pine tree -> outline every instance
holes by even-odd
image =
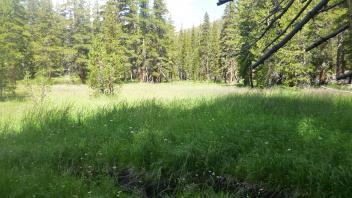
[[[199,37],[198,30],[193,26],[191,30],[191,48],[192,48],[191,52],[192,60],[192,79],[195,80],[200,80],[199,76],[200,74],[200,56],[199,49],[200,47],[199,42],[200,38]]]
[[[124,46],[125,57],[127,57],[127,60],[125,60],[125,79],[127,79],[127,74],[129,74],[129,78],[132,80],[136,78],[138,74],[138,53],[140,42],[139,38],[140,38],[139,30],[138,17],[138,6],[136,0],[123,0],[119,2],[119,18],[122,25],[123,36],[121,38],[121,45]]]
[[[86,0],[74,0],[73,17],[72,43],[72,47],[75,51],[74,56],[74,69],[78,74],[80,78],[82,83],[86,83],[85,82],[87,78],[88,57],[91,41],[91,35],[90,14],[88,8],[87,10],[88,5]]]
[[[168,78],[167,74],[169,69],[168,66],[169,63],[168,44],[170,40],[168,30],[169,32],[169,26],[167,22],[167,17],[168,11],[165,4],[164,0],[154,0],[151,31],[154,33],[151,36],[150,60],[151,68],[151,77],[153,82],[161,82],[163,78]]]
[[[220,49],[220,26],[219,22],[214,22],[211,27],[210,48],[211,53],[210,54],[210,64],[209,68],[211,75],[210,75],[212,80],[215,82],[216,82],[220,81],[221,77],[221,73],[220,58],[221,54]]]
[[[178,62],[178,69],[179,79],[182,80],[187,80],[191,77],[192,69],[192,54],[190,53],[192,49],[191,48],[191,42],[189,34],[189,32],[185,30],[181,30],[178,37],[178,49],[179,47],[178,59],[177,64]]]
[[[16,80],[20,78],[24,67],[26,66],[25,59],[28,46],[28,34],[26,24],[25,11],[21,0],[4,0],[0,2],[0,59],[0,98],[2,98],[5,91],[15,92],[16,84]]]
[[[166,75],[167,76],[166,81],[173,80],[173,78],[175,75],[176,64],[177,54],[177,47],[175,42],[176,34],[175,28],[173,25],[173,23],[171,17],[169,17],[166,23],[167,25],[167,34],[165,38],[165,42],[164,44],[166,48],[167,53],[166,64],[164,68],[165,69],[166,69],[165,73],[162,75]]]
[[[224,23],[222,28],[220,45],[221,47],[221,66],[225,82],[233,83],[237,78],[237,71],[236,54],[239,50],[239,39],[238,35],[239,33],[236,15],[235,3],[231,2],[226,6],[223,18]]]
[[[103,19],[101,7],[103,7],[99,4],[99,0],[95,0],[95,1],[92,12],[93,23],[92,24],[92,30],[93,34],[97,34],[101,33],[102,29],[102,19]]]
[[[200,48],[199,49],[201,64],[201,73],[202,79],[210,80],[211,76],[210,71],[210,64],[211,48],[210,39],[211,41],[210,25],[210,21],[208,13],[206,13],[204,17],[204,19],[203,23],[201,27]]]
[[[254,16],[257,10],[255,6],[253,6],[257,4],[252,0],[245,1],[240,1],[238,6],[239,10],[239,22],[238,27],[240,31],[240,53],[237,58],[237,60],[239,67],[239,73],[240,77],[244,80],[244,85],[248,85],[252,84],[252,69],[249,67],[254,59],[254,55],[251,50],[253,47],[253,42],[255,41],[255,37],[253,32],[256,28],[257,25],[255,21],[252,16]]]
[[[30,23],[31,35],[31,44],[33,51],[34,62],[36,66],[36,75],[43,76],[50,79],[51,77],[63,74],[63,69],[62,65],[64,58],[63,38],[61,36],[64,29],[61,25],[61,20],[58,14],[54,12],[51,0],[44,0],[39,2],[38,10],[36,10],[37,15],[35,19],[31,25]]]
[[[118,20],[118,0],[109,0],[106,5],[104,12],[104,20],[102,26],[102,33],[97,35],[93,42],[92,49],[90,53],[89,70],[90,70],[89,79],[89,83],[91,87],[100,91],[100,93],[109,94],[115,94],[115,84],[120,82],[122,78],[124,69],[122,59],[123,54],[123,50],[120,44],[120,37],[122,33],[121,24]]]
[[[151,28],[151,20],[149,4],[149,0],[139,0],[138,4],[139,6],[139,33],[140,31],[139,44],[140,46],[138,50],[138,57],[137,61],[139,66],[138,72],[139,76],[139,80],[144,82],[148,82],[151,71],[149,64],[150,50],[149,50],[151,42],[150,34]]]

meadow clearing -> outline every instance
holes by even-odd
[[[20,97],[0,102],[0,197],[349,197],[352,193],[352,94],[320,89],[295,90],[291,89],[258,89],[238,88],[230,86],[200,83],[172,83],[170,84],[127,84],[122,86],[117,96],[95,96],[87,86],[58,84],[51,87],[48,95],[43,103],[35,103],[30,97]]]

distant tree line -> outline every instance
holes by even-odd
[[[93,6],[88,0],[67,0],[64,4],[54,7],[52,0],[0,0],[0,97],[5,93],[14,92],[17,81],[27,77],[31,78],[44,77],[49,79],[57,76],[70,75],[79,77],[82,83],[86,83],[102,93],[114,93],[114,85],[127,81],[152,82],[156,83],[177,80],[187,80],[250,84],[258,86],[270,86],[280,84],[290,86],[324,84],[352,69],[352,40],[350,30],[339,32],[338,36],[306,53],[309,44],[306,40],[319,40],[329,33],[325,30],[337,30],[344,24],[348,24],[348,4],[344,1],[332,0],[292,40],[272,57],[265,61],[264,65],[255,69],[249,68],[260,56],[272,46],[304,16],[298,13],[307,13],[319,0],[300,1],[296,0],[267,1],[243,0],[227,3],[222,20],[210,22],[209,15],[205,13],[204,22],[198,27],[175,31],[164,0],[109,0],[102,5],[96,0]]]

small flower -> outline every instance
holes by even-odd
[[[118,168],[115,166],[111,167],[115,170]]]
[[[286,150],[288,151],[292,151],[292,149],[290,148],[288,149]]]

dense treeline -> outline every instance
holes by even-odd
[[[325,84],[332,81],[352,68],[351,62],[351,49],[352,43],[350,30],[341,33],[336,37],[326,42],[307,52],[307,48],[309,48],[313,42],[322,38],[343,26],[349,23],[348,19],[348,6],[347,1],[336,1],[332,0],[300,31],[285,46],[258,68],[252,69],[249,67],[265,53],[282,39],[287,33],[292,31],[297,23],[303,19],[305,15],[319,2],[318,0],[302,1],[287,0],[279,1],[266,1],[242,0],[227,4],[220,29],[220,41],[220,63],[218,67],[216,63],[211,64],[212,80],[221,80],[227,82],[242,82],[247,85],[253,84],[259,86],[270,86],[280,84],[291,86]],[[216,47],[211,49],[211,54],[217,57],[218,52]],[[188,31],[188,37],[192,37],[192,32]],[[205,28],[201,29],[200,38]],[[206,51],[200,51],[201,54],[206,54]],[[204,28],[207,21],[205,16]],[[209,43],[214,42],[209,38]],[[205,47],[204,42],[200,46]],[[204,57],[199,60],[205,61]],[[182,40],[187,42],[187,38]]]
[[[209,22],[209,15],[205,14],[204,21],[201,26],[178,31],[174,29],[164,0],[109,0],[101,6],[97,0],[92,6],[88,0],[69,0],[55,8],[51,0],[1,0],[0,6],[0,94],[15,91],[16,81],[25,78],[49,78],[65,75],[78,76],[83,83],[87,83],[102,93],[113,93],[115,84],[125,81],[160,82],[175,80],[196,80],[233,83],[242,83],[246,85],[269,86],[280,84],[291,86],[322,84],[328,83],[352,68],[352,40],[350,30],[341,33],[335,38],[308,52],[304,51],[311,44],[306,42],[318,40],[329,32],[325,31],[338,29],[343,24],[348,24],[348,3],[332,0],[319,14],[282,49],[260,67],[253,70],[249,68],[252,63],[279,40],[287,32],[293,28],[292,18],[299,22],[301,12],[307,13],[318,0],[298,1],[291,0],[269,1],[243,0],[227,4],[223,18],[215,22]]]

